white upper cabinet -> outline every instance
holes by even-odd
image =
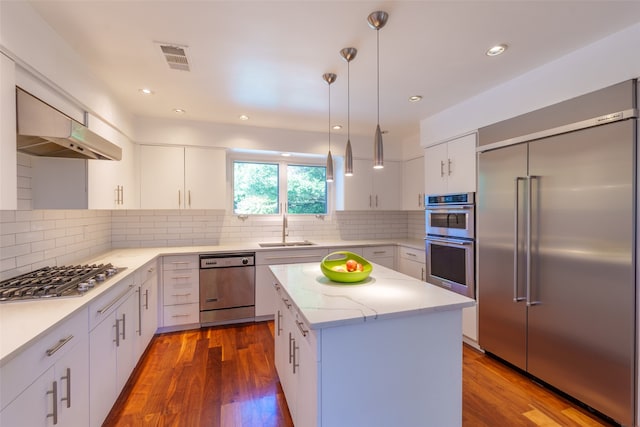
[[[402,210],[420,210],[424,209],[424,204],[425,162],[424,157],[420,157],[404,162],[402,173]]]
[[[424,161],[425,169],[424,177],[425,181],[424,187],[426,195],[470,192],[476,192],[476,134],[472,133],[447,142],[426,148]]]
[[[4,210],[17,209],[17,166],[16,143],[16,111],[15,107],[16,103],[15,88],[15,66],[14,62],[0,53],[0,169],[0,209]]]
[[[354,175],[350,177],[344,177],[345,188],[344,195],[344,210],[368,210],[372,209],[383,210],[400,210],[402,195],[400,188],[402,179],[401,174],[401,169],[402,163],[393,161],[385,161],[383,169],[373,169],[373,162],[370,160],[354,160]]]
[[[118,161],[96,160],[88,161],[88,203],[89,209],[131,209],[139,207],[138,187],[136,183],[135,171],[136,145],[127,141],[118,143],[122,149],[122,159]]]
[[[140,148],[140,204],[142,209],[226,209],[226,157],[225,150],[197,147],[153,146],[143,145]]]

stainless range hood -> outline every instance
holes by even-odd
[[[84,125],[67,116],[39,99],[17,87],[16,92],[17,114],[17,151],[38,156],[89,159],[112,160],[122,160],[122,149],[91,131]]]

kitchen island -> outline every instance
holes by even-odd
[[[275,329],[275,363],[294,423],[298,426],[435,426],[460,426],[462,422],[462,309],[474,305],[476,301],[375,264],[369,279],[357,284],[341,284],[332,282],[322,274],[318,263],[306,263],[271,266],[279,299]]]

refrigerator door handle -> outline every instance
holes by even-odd
[[[513,302],[517,303],[518,302],[523,301],[527,298],[518,295],[518,280],[519,276],[518,263],[519,234],[519,187],[520,181],[525,181],[527,177],[516,177],[514,181],[515,183],[514,226],[514,232],[513,273]]]
[[[537,305],[539,302],[532,301],[531,296],[531,277],[532,271],[531,260],[532,256],[531,252],[532,216],[532,191],[533,187],[531,183],[539,177],[535,176],[526,176],[527,186],[527,204],[526,211],[527,209],[526,230],[526,305],[529,306]]]

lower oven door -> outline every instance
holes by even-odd
[[[428,236],[425,238],[427,282],[449,289],[455,292],[471,298],[475,298],[475,245],[473,240],[469,240],[455,239],[443,237]]]

